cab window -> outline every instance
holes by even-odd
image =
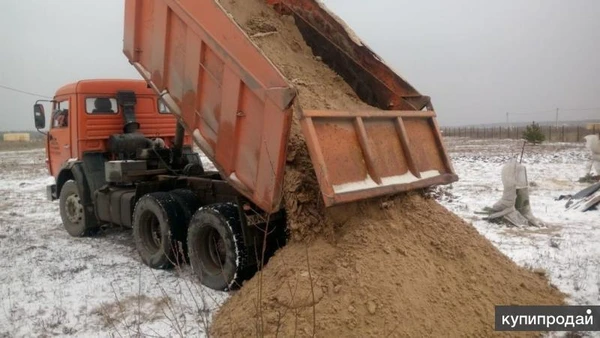
[[[52,128],[64,128],[68,127],[69,102],[68,99],[64,101],[59,101],[54,103],[52,112]]]
[[[86,107],[86,112],[89,114],[114,114],[118,113],[117,102],[115,98],[103,97],[90,97],[85,99]]]
[[[161,114],[169,114],[170,112],[168,108],[162,99],[159,98],[157,102],[158,102],[158,112]]]

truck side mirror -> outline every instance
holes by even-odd
[[[46,120],[45,116],[44,107],[42,104],[36,103],[34,106],[34,116],[35,126],[37,130],[45,128],[45,124]]]

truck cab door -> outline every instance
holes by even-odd
[[[74,119],[72,117],[69,110],[70,106],[69,97],[61,101],[59,100],[54,103],[51,116],[51,125],[48,134],[48,156],[50,173],[56,178],[62,166],[72,157],[71,137],[71,123]]]

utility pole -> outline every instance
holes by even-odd
[[[556,112],[555,123],[556,129],[558,129],[558,120],[559,112],[559,108],[556,108]]]
[[[506,125],[508,128],[509,124],[509,114],[510,113],[506,112]]]

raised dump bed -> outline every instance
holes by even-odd
[[[280,209],[288,140],[294,112],[300,121],[326,206],[440,184],[446,184],[457,180],[443,145],[430,98],[422,95],[386,65],[337,18],[314,0],[265,0],[282,14],[294,16],[296,25],[315,55],[341,76],[364,102],[376,108],[356,111],[304,110],[297,98],[297,92],[291,80],[287,79],[215,0],[126,0],[124,52],[130,61],[180,120],[202,151],[207,155],[230,184],[264,210],[270,213]]]

